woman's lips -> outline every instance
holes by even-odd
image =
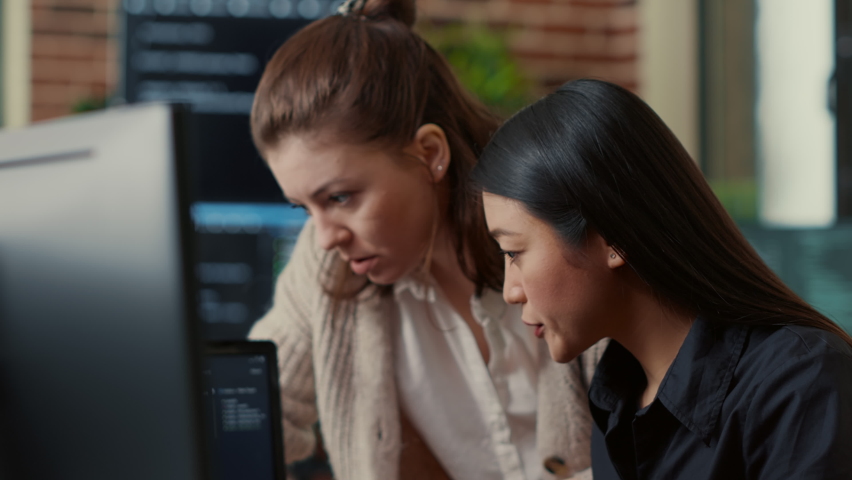
[[[534,333],[536,337],[541,338],[543,337],[544,330],[545,328],[544,324],[537,324],[529,323],[524,321],[523,323],[531,327],[534,327]]]
[[[369,272],[375,265],[378,260],[378,256],[372,256],[368,257],[364,257],[359,259],[352,259],[349,263],[352,270],[356,275],[363,275]]]

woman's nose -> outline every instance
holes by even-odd
[[[521,304],[526,303],[526,298],[524,290],[520,283],[507,270],[504,281],[503,296],[507,304]]]
[[[331,250],[346,242],[350,237],[348,229],[344,226],[321,216],[315,216],[318,244],[325,250]]]

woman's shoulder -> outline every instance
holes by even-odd
[[[852,372],[852,347],[841,337],[831,332],[814,327],[795,325],[785,325],[768,327],[753,327],[744,346],[744,350],[737,367],[739,377],[744,380],[751,379],[756,386],[761,385],[766,387],[774,383],[797,384],[803,388],[823,382],[832,382],[849,376]]]
[[[848,381],[852,368],[852,349],[841,336],[818,328],[794,325],[747,327],[743,356],[739,360],[732,383],[726,390],[722,421],[717,430],[722,437],[718,444],[733,450],[735,460],[747,459],[748,471],[760,472],[759,476],[767,478],[847,478],[851,467],[845,446],[852,440],[852,430],[846,420],[852,415],[852,382]]]
[[[826,442],[847,442],[852,432],[841,420],[852,415],[852,383],[848,380],[852,372],[852,349],[839,335],[817,328],[792,325],[770,328],[754,328],[749,336],[745,353],[740,360],[726,402],[729,421],[741,422],[745,441],[756,451],[767,452],[766,442],[768,438],[776,438],[778,442],[787,442],[794,437],[796,445],[804,445],[813,440],[808,448],[818,445],[817,439]]]
[[[824,355],[835,355],[852,359],[852,347],[845,340],[835,333],[815,327],[791,324],[763,327],[755,327],[751,333],[746,349],[746,354],[774,356],[777,360],[792,359],[802,357],[816,357]]]

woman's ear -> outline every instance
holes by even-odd
[[[618,268],[627,264],[623,257],[615,248],[608,244],[606,251],[608,257],[607,262],[608,267],[612,269]]]
[[[447,173],[451,159],[450,148],[445,133],[442,128],[437,125],[429,123],[419,127],[412,142],[404,148],[405,153],[419,159],[429,171],[434,182],[437,183],[441,181]]]
[[[599,234],[596,230],[590,227],[587,233],[587,247],[596,262],[604,261],[609,269],[616,269],[626,264],[624,257],[617,247],[611,244]]]

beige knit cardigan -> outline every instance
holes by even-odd
[[[250,339],[270,339],[277,344],[286,460],[292,462],[309,456],[314,451],[316,441],[312,427],[319,419],[324,445],[337,480],[362,480],[411,478],[420,466],[400,464],[402,443],[400,413],[395,382],[391,321],[398,313],[392,296],[366,295],[345,303],[332,316],[329,297],[324,293],[320,282],[335,254],[322,251],[317,245],[314,226],[309,220],[300,235],[288,264],[280,276],[275,289],[273,308],[250,330]],[[588,408],[587,389],[596,364],[606,345],[600,343],[569,364],[556,364],[550,358],[546,348],[542,348],[538,381],[537,443],[542,464],[563,461],[566,467],[558,476],[550,474],[542,467],[542,478],[590,478],[590,444],[591,420]]]

